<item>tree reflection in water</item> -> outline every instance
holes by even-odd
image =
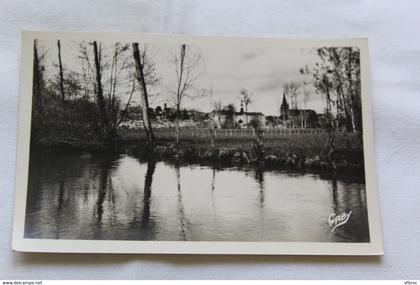
[[[107,189],[108,187],[112,188],[111,183],[112,185],[112,181],[113,180],[109,179],[109,167],[106,162],[104,162],[100,169],[99,178],[99,188],[97,192],[97,197],[95,205],[95,223],[97,228],[100,228],[101,226],[102,219],[103,215],[103,211],[105,198],[107,194]]]
[[[144,228],[148,226],[150,217],[151,195],[152,191],[152,187],[153,177],[156,167],[156,161],[152,159],[147,162],[147,169],[144,181],[143,203],[143,211],[141,221],[141,227]]]
[[[59,182],[58,200],[57,205],[57,214],[60,214],[61,210],[63,206],[64,200],[65,188],[63,179],[62,178]]]
[[[92,163],[97,166],[98,174],[94,174],[94,181],[97,181],[97,190],[97,194],[93,213],[94,217],[94,235],[99,237],[102,236],[103,228],[110,228],[111,230],[116,228],[117,218],[117,211],[115,203],[115,196],[112,173],[117,162],[118,156],[114,154],[110,154],[97,158],[95,158]],[[105,219],[103,215],[107,215]]]
[[[264,171],[265,171],[264,167],[260,166],[259,166],[255,168],[255,179],[258,185],[259,191],[259,204],[260,208],[263,208],[264,204],[264,198],[265,200],[264,193]]]
[[[63,178],[60,178],[57,194],[58,195],[57,200],[57,210],[55,222],[56,224],[56,239],[59,239],[63,221],[63,215],[62,211],[64,206],[66,190],[65,187],[65,183]]]
[[[191,232],[191,228],[190,223],[188,219],[185,214],[185,210],[184,208],[182,194],[181,181],[180,166],[178,162],[174,166],[176,176],[177,186],[177,206],[180,225],[181,235],[181,239],[185,241],[189,240],[188,239],[188,236]]]
[[[333,233],[335,235],[346,240],[352,240],[356,236],[358,240],[365,241],[369,241],[369,233],[367,209],[362,198],[362,190],[360,186],[356,185],[350,185],[345,184],[342,188],[338,188],[337,177],[335,176],[331,178],[331,187],[333,211],[331,214],[340,215],[351,212],[350,218],[344,226],[340,226],[335,229]]]

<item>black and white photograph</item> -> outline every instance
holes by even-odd
[[[23,34],[16,210],[14,235],[15,249],[34,251],[211,253],[213,244],[218,253],[241,253],[245,244],[249,248],[242,253],[357,254],[382,254],[382,249],[376,191],[367,56],[367,39],[331,40],[292,40],[142,35],[55,33],[27,33]],[[102,245],[95,250],[95,243]]]

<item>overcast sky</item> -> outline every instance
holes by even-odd
[[[213,101],[221,101],[223,105],[233,103],[239,111],[240,105],[239,92],[243,87],[251,93],[252,102],[248,107],[248,111],[257,111],[269,115],[278,115],[283,92],[283,84],[292,81],[298,82],[302,84],[303,80],[309,82],[311,78],[300,74],[298,70],[306,65],[313,66],[317,58],[313,50],[307,48],[285,47],[275,42],[255,41],[234,43],[221,40],[191,43],[187,52],[202,54],[203,64],[198,67],[200,76],[195,85],[199,88],[211,89],[214,95],[191,100],[187,98],[183,103],[183,108],[192,108],[203,111],[211,111]],[[155,88],[154,92],[160,94],[151,99],[151,106],[155,107],[166,102],[169,106],[173,104],[168,95],[168,89],[174,88],[176,75],[168,60],[175,53],[179,53],[179,43],[172,42],[166,43],[151,43],[150,50],[152,51],[157,73],[160,80],[159,86]],[[64,68],[75,70],[80,70],[80,62],[77,58],[79,42],[62,41],[62,55]],[[47,52],[47,60],[50,71],[57,68],[57,42],[51,40],[45,41],[39,43]],[[307,108],[322,112],[323,108],[321,95],[315,94],[312,86],[306,86],[310,93]],[[298,104],[303,109],[303,87],[298,98]],[[139,102],[139,94],[134,102]],[[124,101],[126,95],[122,95]]]

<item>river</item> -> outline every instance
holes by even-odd
[[[322,242],[369,242],[369,234],[365,187],[363,179],[348,177],[344,180],[313,174],[291,173],[280,171],[247,168],[216,168],[198,165],[178,165],[160,161],[144,162],[127,154],[106,154],[66,151],[31,151],[25,226],[25,238],[59,239],[138,240],[187,241],[279,241]],[[351,215],[347,223],[332,231],[327,220],[331,214],[339,214],[350,211]]]

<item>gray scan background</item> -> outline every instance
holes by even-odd
[[[397,279],[420,278],[420,210],[420,35],[420,1],[361,1],[314,0],[310,1],[253,1],[249,0],[213,1],[136,1],[132,0],[82,1],[56,1],[52,0],[32,1],[20,1],[3,0],[0,4],[0,185],[0,279],[93,279],[188,279],[192,278],[201,279],[219,278],[228,279],[292,279],[296,278],[335,279],[383,279],[390,278]],[[22,30],[67,31],[140,32],[173,33],[204,35],[298,38],[325,37],[369,37],[377,170],[385,252],[384,257],[346,257],[236,256],[185,256],[46,254],[24,254],[11,251],[11,229],[14,195],[15,163],[17,134],[20,44],[20,34]]]

